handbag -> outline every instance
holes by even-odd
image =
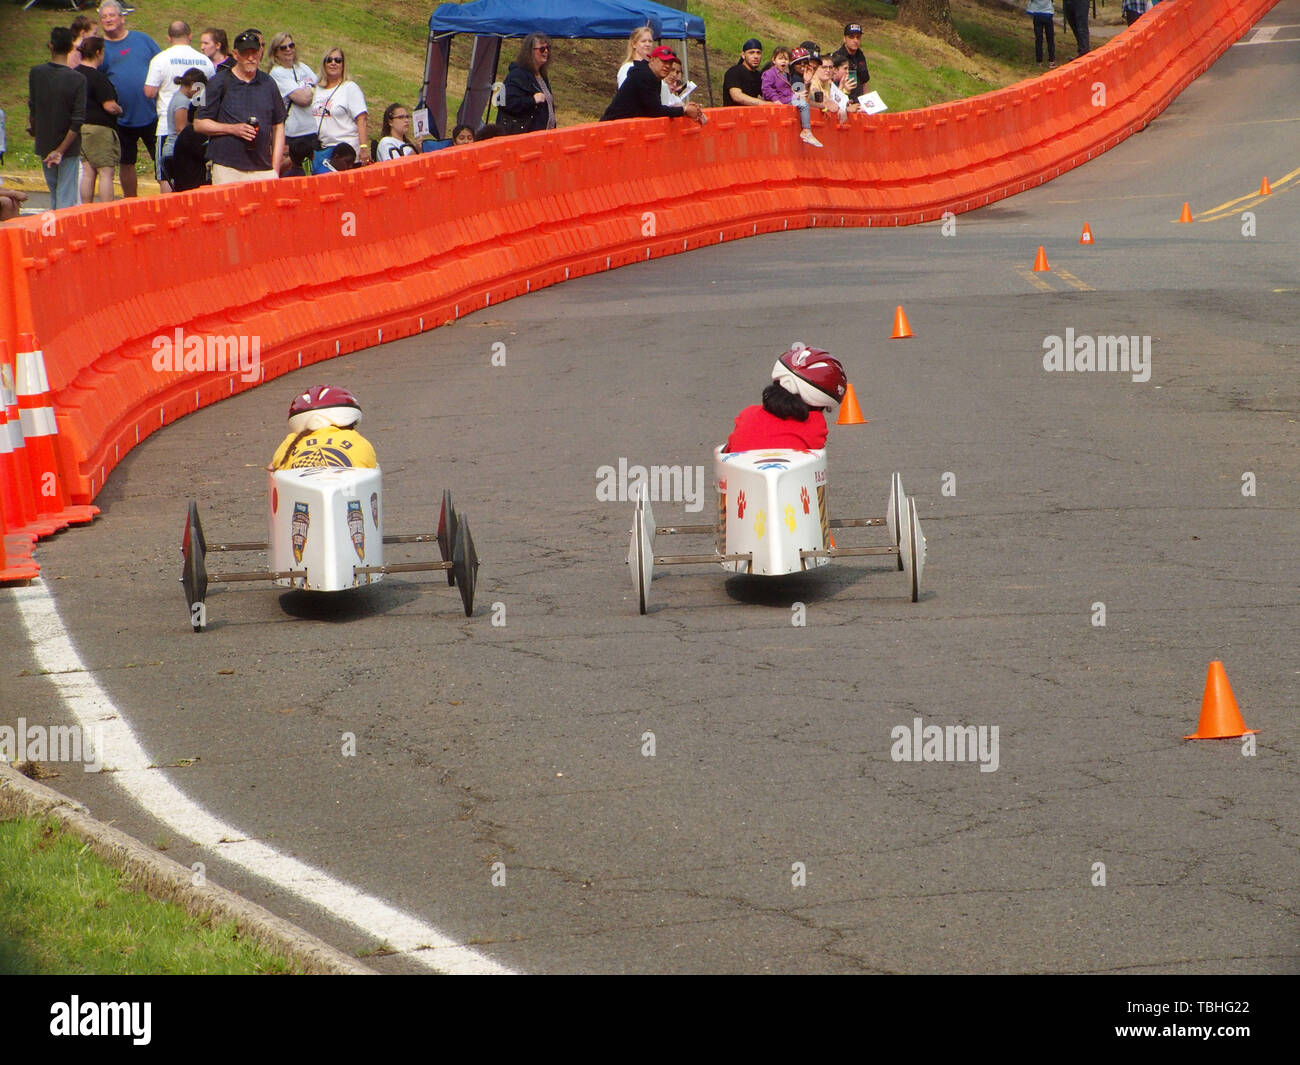
[[[534,103],[531,111],[525,115],[520,115],[503,110],[502,104],[498,104],[497,113],[497,126],[503,134],[512,135],[526,132],[530,129],[537,104]]]
[[[505,111],[498,106],[497,125],[501,132],[508,135],[519,134],[527,131],[530,125],[530,119]]]

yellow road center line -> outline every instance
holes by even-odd
[[[1082,291],[1096,291],[1093,287],[1085,283],[1069,272],[1061,269],[1053,271],[1063,280],[1076,289]]]
[[[1020,265],[1013,268],[1022,278],[1041,291],[1051,292],[1055,291],[1053,287],[1041,278],[1028,266]]]
[[[1227,212],[1237,205],[1254,198],[1256,203],[1268,197],[1260,197],[1257,191],[1233,199],[1211,208],[1207,209],[1194,219],[1198,221],[1211,220],[1208,216],[1221,212]],[[1285,175],[1276,182],[1271,183],[1272,190],[1276,192],[1300,174],[1300,167]]]

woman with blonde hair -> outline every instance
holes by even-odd
[[[286,149],[281,170],[282,176],[303,176],[303,162],[313,154],[318,124],[312,113],[316,76],[309,66],[299,60],[294,35],[286,32],[278,32],[271,38],[268,48],[268,72],[284,100],[287,112],[285,126]]]
[[[653,32],[649,26],[642,26],[633,31],[628,40],[627,51],[624,62],[620,67],[617,74],[617,87],[621,87],[633,62],[647,60],[655,46]]]
[[[345,56],[341,48],[330,48],[324,57],[321,76],[314,89],[312,116],[318,123],[317,134],[322,147],[315,152],[313,159],[313,171],[319,170],[338,144],[346,144],[354,149],[360,164],[371,163],[367,123],[367,106],[363,93],[357,85],[346,78]]]

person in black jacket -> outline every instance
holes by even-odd
[[[177,138],[170,164],[173,191],[179,192],[191,190],[210,183],[207,162],[208,137],[195,131],[194,121],[204,101],[208,78],[200,68],[188,68],[180,77],[172,79],[178,87],[176,97],[173,97],[173,123],[178,131]]]
[[[677,57],[671,49],[661,46],[653,50],[646,61],[634,61],[625,79],[600,121],[640,117],[679,117],[684,115],[701,124],[706,120],[700,105],[689,101],[683,106],[667,106],[661,102],[661,83],[672,63],[677,62]]]
[[[498,125],[510,133],[539,131],[556,128],[555,105],[548,78],[550,40],[544,33],[532,33],[523,38],[517,58],[510,64],[504,83],[504,101],[498,110]]]

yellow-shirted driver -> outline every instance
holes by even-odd
[[[275,470],[324,467],[333,468],[378,468],[377,457],[371,444],[354,429],[363,416],[358,401],[349,390],[333,386],[316,386],[294,397],[289,409],[289,433],[277,449],[268,469]]]

